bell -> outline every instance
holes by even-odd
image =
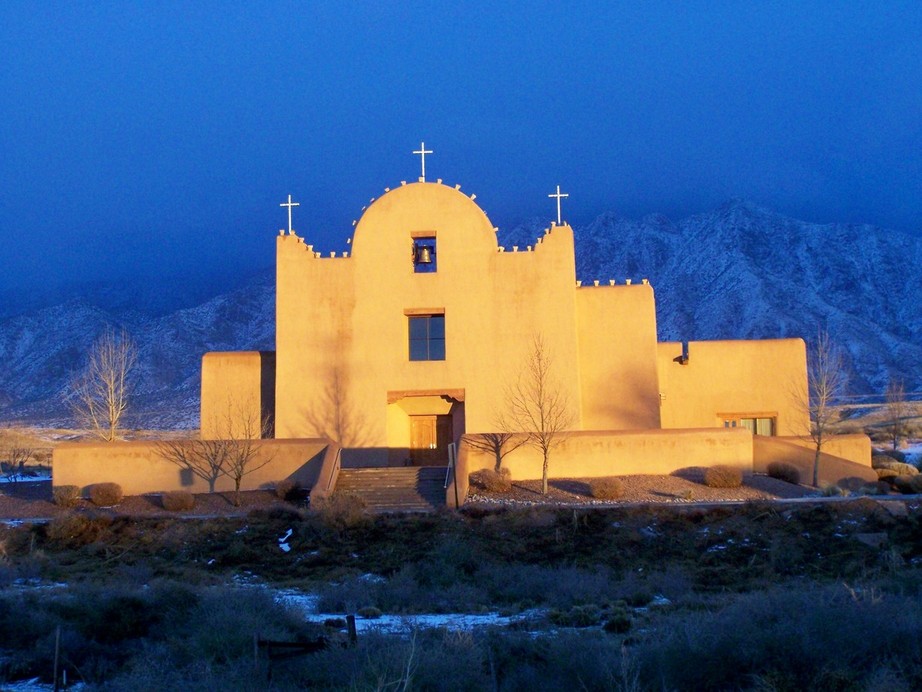
[[[432,262],[430,249],[426,246],[422,246],[417,249],[417,263],[422,264],[428,264]]]

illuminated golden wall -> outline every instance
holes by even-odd
[[[680,344],[656,344],[655,292],[648,284],[612,285],[606,280],[580,287],[576,284],[573,233],[569,225],[553,226],[530,247],[498,248],[493,225],[469,195],[442,183],[410,183],[389,191],[370,205],[356,225],[349,252],[321,257],[305,238],[282,233],[277,239],[277,284],[274,404],[275,435],[280,438],[326,437],[340,442],[351,465],[403,463],[410,440],[409,414],[451,415],[455,435],[496,430],[498,416],[507,410],[507,388],[516,380],[537,336],[543,340],[573,414],[573,431],[620,431],[722,427],[723,413],[772,415],[780,435],[802,434],[806,418],[791,393],[805,386],[805,352],[802,340],[692,342],[688,364],[674,362],[681,352]],[[229,396],[251,401],[260,393],[260,410],[265,410],[269,354],[209,354],[203,362],[203,432],[216,435],[215,416]],[[415,361],[409,359],[408,319],[421,315],[445,316],[445,360]],[[414,272],[414,243],[424,237],[434,243],[435,272]]]

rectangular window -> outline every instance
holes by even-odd
[[[436,240],[435,236],[421,236],[413,238],[413,264],[415,273],[433,273],[437,272]]]
[[[757,435],[770,436],[775,435],[775,418],[766,416],[748,416],[744,414],[739,415],[733,414],[723,414],[718,417],[723,421],[724,427],[744,427],[749,430],[752,434]]]
[[[445,360],[446,349],[445,344],[445,317],[443,313],[433,315],[408,315],[409,337],[409,361],[426,361]]]

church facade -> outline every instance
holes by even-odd
[[[744,429],[759,436],[797,436],[808,431],[807,413],[795,393],[806,392],[806,350],[801,339],[657,343],[654,288],[645,281],[634,283],[603,278],[583,285],[576,281],[573,231],[567,224],[553,224],[529,247],[499,247],[492,222],[474,200],[455,186],[421,180],[389,190],[369,206],[355,227],[349,253],[320,256],[304,237],[283,230],[277,238],[276,352],[208,353],[202,361],[202,436],[220,437],[231,426],[255,416],[272,421],[272,436],[281,439],[328,438],[342,446],[344,465],[445,464],[448,446],[466,434],[494,432],[508,405],[508,388],[519,377],[539,338],[552,363],[554,376],[569,402],[573,432],[631,434],[689,430]]]

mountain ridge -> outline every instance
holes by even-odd
[[[577,275],[583,282],[648,278],[656,291],[658,338],[667,341],[799,337],[810,341],[820,329],[827,329],[844,350],[854,390],[881,392],[891,376],[905,380],[907,390],[922,388],[918,363],[922,362],[922,238],[869,225],[808,223],[787,217],[745,200],[731,200],[711,211],[675,221],[656,213],[634,221],[608,211],[587,224],[574,228]],[[0,420],[67,425],[70,416],[61,399],[74,372],[79,369],[96,335],[109,323],[127,328],[139,347],[137,396],[130,424],[151,427],[197,427],[201,354],[211,350],[272,350],[274,346],[274,271],[266,269],[253,272],[243,285],[194,305],[167,312],[131,309],[132,288],[97,287],[95,295],[106,296],[108,309],[83,296],[0,318],[0,412]],[[501,246],[531,246],[548,226],[536,218],[498,234]]]

